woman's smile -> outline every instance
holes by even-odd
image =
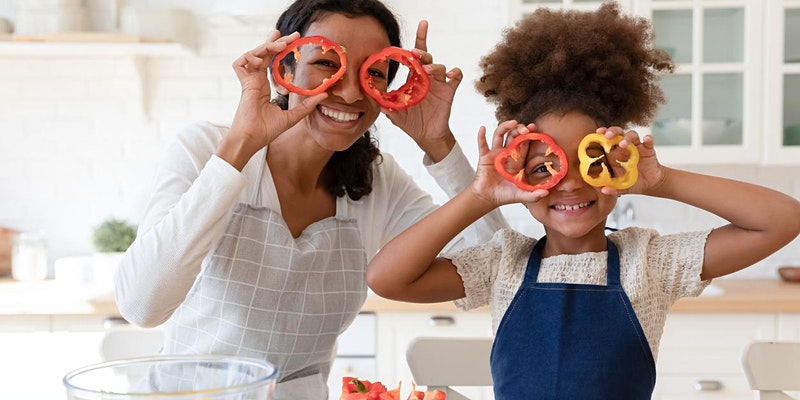
[[[337,122],[345,123],[354,121],[361,117],[364,113],[356,112],[350,112],[338,110],[332,108],[324,105],[319,105],[318,108],[321,114]]]

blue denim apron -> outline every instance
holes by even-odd
[[[607,286],[537,282],[542,250],[547,237],[542,237],[536,244],[530,255],[524,279],[502,320],[498,328],[490,359],[496,400],[547,399],[650,399],[655,385],[655,364],[649,345],[628,298],[621,286],[619,256],[616,246],[607,238],[608,253]]]

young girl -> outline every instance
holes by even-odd
[[[169,148],[156,177],[156,185],[134,243],[128,250],[116,276],[116,300],[123,317],[139,326],[165,325],[164,354],[231,354],[266,359],[280,371],[273,399],[327,400],[327,381],[338,335],[355,319],[366,298],[365,268],[370,258],[390,239],[436,208],[430,198],[390,156],[379,151],[369,131],[382,112],[414,139],[424,151],[429,169],[446,192],[454,195],[471,183],[475,172],[457,145],[448,125],[450,106],[462,74],[457,68],[447,71],[426,52],[427,23],[419,24],[415,51],[431,80],[430,92],[421,104],[403,111],[383,109],[359,85],[359,67],[371,56],[390,46],[401,47],[399,24],[390,10],[378,0],[295,0],[279,18],[276,32],[264,43],[238,58],[232,66],[242,85],[241,99],[231,125],[196,124],[184,130]],[[345,74],[322,93],[311,96],[298,95],[269,82],[271,59],[301,36],[323,36],[347,49]],[[311,50],[281,71],[285,80],[308,81],[321,71],[338,70],[343,62],[320,50]],[[505,223],[499,213],[475,226],[472,236],[487,241]],[[399,65],[385,62],[373,65],[369,72],[374,79],[390,83]]]
[[[497,400],[540,399],[650,399],[655,382],[655,358],[669,307],[681,297],[698,295],[712,279],[740,270],[768,256],[794,239],[800,231],[800,203],[791,197],[761,186],[669,168],[658,163],[652,139],[618,127],[648,123],[663,96],[656,84],[656,72],[673,68],[666,55],[652,48],[652,36],[646,20],[621,15],[616,5],[605,4],[596,12],[538,10],[506,33],[503,41],[482,60],[483,75],[475,86],[497,105],[499,124],[488,146],[483,127],[479,133],[480,164],[473,184],[433,213],[388,243],[368,266],[367,282],[377,294],[392,299],[413,302],[436,302],[452,300],[463,310],[489,305],[496,337],[490,359]],[[605,222],[621,194],[639,194],[675,200],[712,212],[729,222],[715,229],[664,235],[650,229],[632,227],[605,235]],[[549,190],[522,191],[495,172],[494,159],[512,137],[533,131],[549,134],[567,155],[566,176]],[[618,148],[636,147],[640,156],[638,181],[627,190],[590,186],[579,173],[579,142],[592,131],[609,138],[624,137]],[[510,230],[499,230],[490,242],[436,257],[451,238],[478,218],[502,205],[522,202],[536,221],[544,225],[545,236],[536,240]],[[536,144],[521,150],[527,178],[548,172]]]

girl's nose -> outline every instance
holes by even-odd
[[[359,73],[358,69],[352,70],[348,68],[341,80],[332,86],[332,94],[343,99],[346,103],[353,103],[359,100],[363,99],[363,93],[359,81]]]
[[[568,191],[576,190],[582,187],[586,184],[582,177],[580,173],[580,166],[576,159],[574,162],[570,162],[568,170],[564,177],[553,189],[557,190],[561,190]]]

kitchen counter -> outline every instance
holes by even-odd
[[[717,279],[700,296],[681,299],[674,304],[670,311],[679,313],[710,312],[800,312],[800,283],[787,283],[777,279]],[[363,310],[376,312],[419,311],[452,311],[459,310],[452,302],[425,304],[416,304],[391,301],[376,296],[372,296],[367,299]]]
[[[8,278],[0,278],[0,316],[7,315],[88,315],[111,316],[119,314],[111,294],[94,292],[90,288],[68,285],[51,280],[27,282],[18,282]],[[672,307],[671,312],[800,312],[800,284],[783,282],[776,279],[723,279],[717,281],[699,297],[681,299]],[[452,302],[421,304],[406,303],[388,300],[375,296],[368,296],[362,310],[366,312],[395,312],[458,311]]]

